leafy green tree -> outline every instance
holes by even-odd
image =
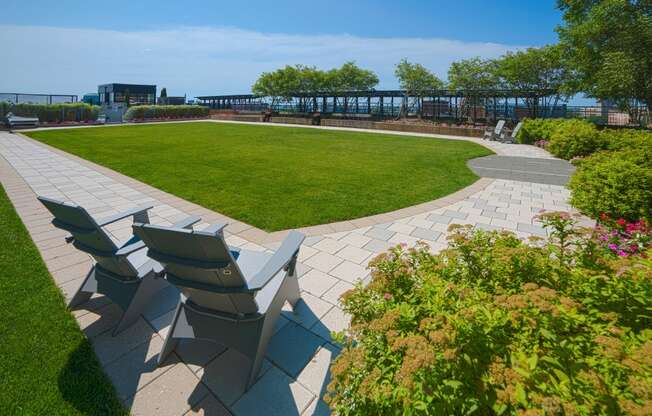
[[[501,79],[501,83],[505,88],[533,92],[525,101],[532,115],[536,117],[538,104],[542,104],[549,108],[567,95],[565,87],[569,78],[569,74],[563,57],[562,48],[557,45],[549,45],[539,48],[531,48],[521,51],[507,53],[497,60],[497,72]]]
[[[420,64],[407,61],[407,59],[402,59],[396,66],[395,71],[395,75],[398,79],[400,88],[406,93],[403,102],[401,112],[401,116],[406,116],[408,109],[408,105],[407,101],[408,97],[415,97],[418,104],[425,95],[433,90],[444,88],[444,82],[426,68]],[[421,105],[418,109],[420,115],[421,109]]]
[[[252,87],[252,92],[257,95],[265,97],[270,97],[272,101],[272,106],[280,102],[287,102],[291,100],[292,94],[299,91],[301,85],[300,74],[301,70],[299,66],[285,66],[284,68],[278,69],[272,72],[263,72]]]
[[[497,73],[497,64],[496,60],[490,59],[484,60],[479,57],[476,57],[452,63],[448,71],[448,88],[455,91],[464,90],[481,90],[496,89],[500,87],[500,78]]]
[[[448,88],[457,91],[474,91],[496,89],[500,88],[501,81],[497,71],[497,61],[492,59],[484,60],[478,57],[452,62],[448,72]],[[468,116],[471,121],[473,121],[474,107],[486,104],[487,99],[472,94],[466,95],[461,102],[462,112]]]
[[[644,0],[558,0],[558,7],[563,13],[563,24],[557,29],[561,44],[576,74],[575,82],[568,84],[574,92],[584,92],[593,97],[615,101],[624,109],[633,111],[637,102],[643,103],[649,109],[652,104],[652,2]]]
[[[335,68],[328,71],[324,71],[312,66],[301,65],[287,66],[272,72],[263,73],[252,87],[252,92],[257,95],[271,97],[273,106],[280,102],[289,102],[295,93],[314,93],[313,99],[313,108],[317,108],[316,95],[320,93],[327,93],[335,95],[344,91],[367,91],[373,89],[379,81],[377,76],[371,71],[360,68],[353,62],[347,62],[339,68]],[[302,98],[299,103],[300,107],[305,111],[308,101]]]
[[[334,70],[331,74],[333,78],[331,81],[337,91],[368,91],[373,89],[378,84],[379,80],[377,76],[373,71],[360,68],[352,61],[344,63],[339,69]]]

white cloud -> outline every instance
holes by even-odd
[[[138,83],[154,83],[160,88],[166,86],[170,95],[187,95],[246,93],[259,74],[288,64],[307,64],[326,69],[337,66],[348,60],[355,60],[360,66],[374,70],[381,79],[379,88],[396,88],[396,82],[393,75],[394,65],[402,58],[421,63],[444,79],[450,62],[474,56],[495,57],[521,46],[428,38],[369,38],[347,35],[306,35],[270,34],[225,27],[183,27],[149,31],[118,31],[31,26],[0,25],[0,33],[3,61],[0,65],[0,92],[65,93],[82,93],[96,91],[98,84],[113,82]]]

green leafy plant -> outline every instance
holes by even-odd
[[[581,120],[574,119],[561,122],[551,135],[546,149],[554,155],[563,159],[569,160],[576,157],[584,157],[607,147],[608,137],[601,133],[592,123]]]
[[[207,117],[209,113],[209,109],[207,107],[194,105],[141,105],[139,106],[133,106],[128,109],[124,116],[125,120],[165,119]]]
[[[95,106],[84,103],[43,104],[14,104],[5,102],[0,104],[0,114],[4,117],[9,111],[17,116],[30,117],[37,117],[41,123],[79,122],[92,121],[96,121],[100,110],[100,106]]]
[[[623,146],[625,149],[608,152],[599,152],[587,158],[577,161],[578,169],[572,176],[568,185],[571,191],[571,204],[593,218],[598,218],[602,213],[614,218],[623,218],[633,221],[641,219],[652,220],[652,143],[646,146],[636,147]]]
[[[548,415],[649,414],[652,407],[652,261],[638,256],[620,258],[595,249],[595,233],[577,228],[574,219],[566,214],[550,213],[540,217],[551,231],[551,239],[523,242],[510,233],[476,231],[465,225],[450,230],[450,248],[435,256],[423,245],[407,250],[399,246],[375,258],[370,264],[372,279],[367,286],[360,285],[342,296],[343,307],[351,316],[351,327],[339,337],[345,348],[331,367],[332,380],[325,398],[335,413],[342,415],[379,415],[398,414],[421,415],[453,414],[460,415]]]
[[[533,144],[538,141],[543,140],[549,141],[551,139],[552,135],[558,126],[566,120],[561,119],[525,119],[522,126],[517,135],[517,142],[524,144]]]

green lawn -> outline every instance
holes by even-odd
[[[272,231],[356,218],[390,211],[439,198],[473,183],[478,178],[465,166],[468,159],[491,154],[486,148],[469,142],[418,137],[273,126],[203,122],[40,131],[28,133],[31,137],[115,170],[185,199],[268,231]]]
[[[36,248],[5,194],[4,189],[0,186],[0,287],[0,415],[117,415],[126,414],[109,380],[103,372],[90,343],[81,332],[74,318],[66,309],[63,297],[54,284]]]

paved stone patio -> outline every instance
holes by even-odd
[[[324,415],[330,413],[322,398],[328,383],[328,365],[340,350],[329,334],[345,328],[349,321],[338,305],[338,298],[358,281],[368,279],[367,263],[375,255],[398,243],[414,244],[420,240],[426,241],[435,253],[446,246],[446,230],[451,223],[468,224],[485,229],[509,229],[523,237],[546,234],[533,217],[541,210],[568,210],[568,191],[561,186],[513,180],[484,178],[467,189],[433,202],[371,217],[302,229],[308,236],[300,252],[298,267],[303,298],[295,315],[288,309],[284,311],[268,349],[267,358],[258,381],[247,393],[243,393],[241,374],[244,358],[235,351],[196,342],[183,344],[162,367],[157,367],[156,362],[178,298],[177,290],[170,286],[152,304],[137,324],[113,338],[110,333],[120,314],[119,309],[101,296],[94,297],[74,314],[86,335],[91,339],[100,360],[122,399],[133,414],[181,415],[186,414],[224,415]],[[15,134],[0,132],[0,180],[30,233],[55,281],[67,298],[75,291],[91,265],[91,259],[64,243],[64,232],[50,225],[51,217],[36,199],[38,194],[81,204],[99,218],[141,205],[153,205],[151,223],[168,225],[187,215],[199,215],[204,219],[196,228],[200,229],[214,222],[227,222],[226,239],[233,246],[262,251],[276,249],[286,232],[267,233],[156,189],[110,170]],[[552,159],[543,150],[530,146],[484,142],[498,154]],[[114,238],[121,240],[131,235],[130,221],[122,221],[107,227]]]

